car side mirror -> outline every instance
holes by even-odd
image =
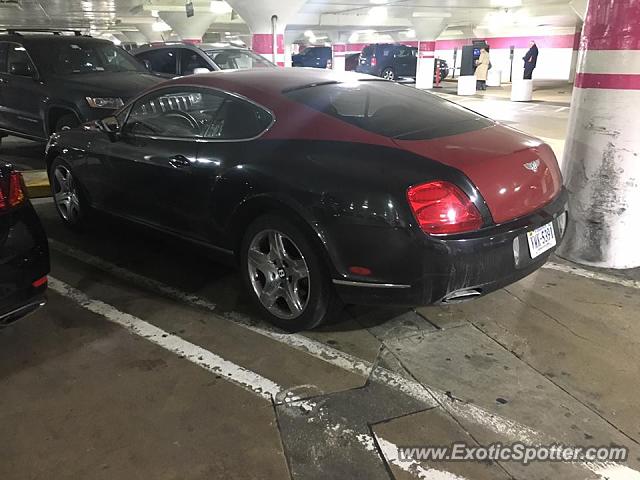
[[[201,68],[196,68],[193,70],[193,74],[204,74],[212,72],[209,69],[200,67]]]
[[[25,62],[14,62],[9,65],[9,73],[13,75],[19,76],[30,77],[35,77],[35,73],[32,67],[29,63]]]
[[[110,116],[97,121],[98,128],[102,131],[106,133],[112,141],[116,141],[121,131],[121,128],[118,119],[114,116]]]

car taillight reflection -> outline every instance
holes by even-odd
[[[440,181],[435,181],[409,188],[407,195],[410,206],[419,225],[424,232],[431,235],[443,235],[463,233],[480,229],[483,224],[482,216],[469,197],[456,186],[448,182]]]
[[[9,209],[17,206],[21,204],[25,201],[25,193],[24,193],[22,177],[20,173],[15,171],[10,173],[8,182],[4,182],[0,178],[0,211]]]

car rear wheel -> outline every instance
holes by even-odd
[[[68,227],[76,229],[81,227],[86,224],[89,208],[81,189],[68,164],[58,157],[52,163],[49,176],[50,180],[52,193],[56,210],[63,221]]]
[[[383,70],[381,77],[387,80],[394,81],[396,77],[395,72],[392,67],[388,67]]]
[[[259,218],[252,223],[245,233],[241,248],[241,261],[243,280],[252,298],[270,322],[288,331],[298,331],[311,329],[321,324],[338,309],[340,304],[320,256],[306,235],[295,225],[281,216],[270,214]]]

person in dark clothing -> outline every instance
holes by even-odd
[[[535,42],[531,40],[530,44],[530,48],[527,53],[523,58],[525,63],[524,68],[524,80],[531,80],[533,72],[536,67],[538,55],[539,53],[538,48]]]

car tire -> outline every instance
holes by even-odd
[[[59,157],[52,162],[49,171],[50,186],[55,207],[64,224],[69,228],[75,230],[79,230],[86,226],[89,218],[90,208],[81,186],[74,175],[72,170],[68,163]]]
[[[384,79],[392,81],[395,81],[396,77],[394,69],[391,67],[387,67],[382,71],[381,76]]]
[[[65,114],[58,118],[56,122],[54,132],[58,132],[69,129],[77,127],[80,123],[76,115],[72,113],[68,113],[70,114]]]
[[[321,255],[307,234],[292,222],[277,214],[267,214],[257,219],[247,227],[241,246],[240,258],[243,281],[253,301],[270,322],[287,331],[294,332],[313,329],[331,317],[339,315],[342,305],[333,287]]]

